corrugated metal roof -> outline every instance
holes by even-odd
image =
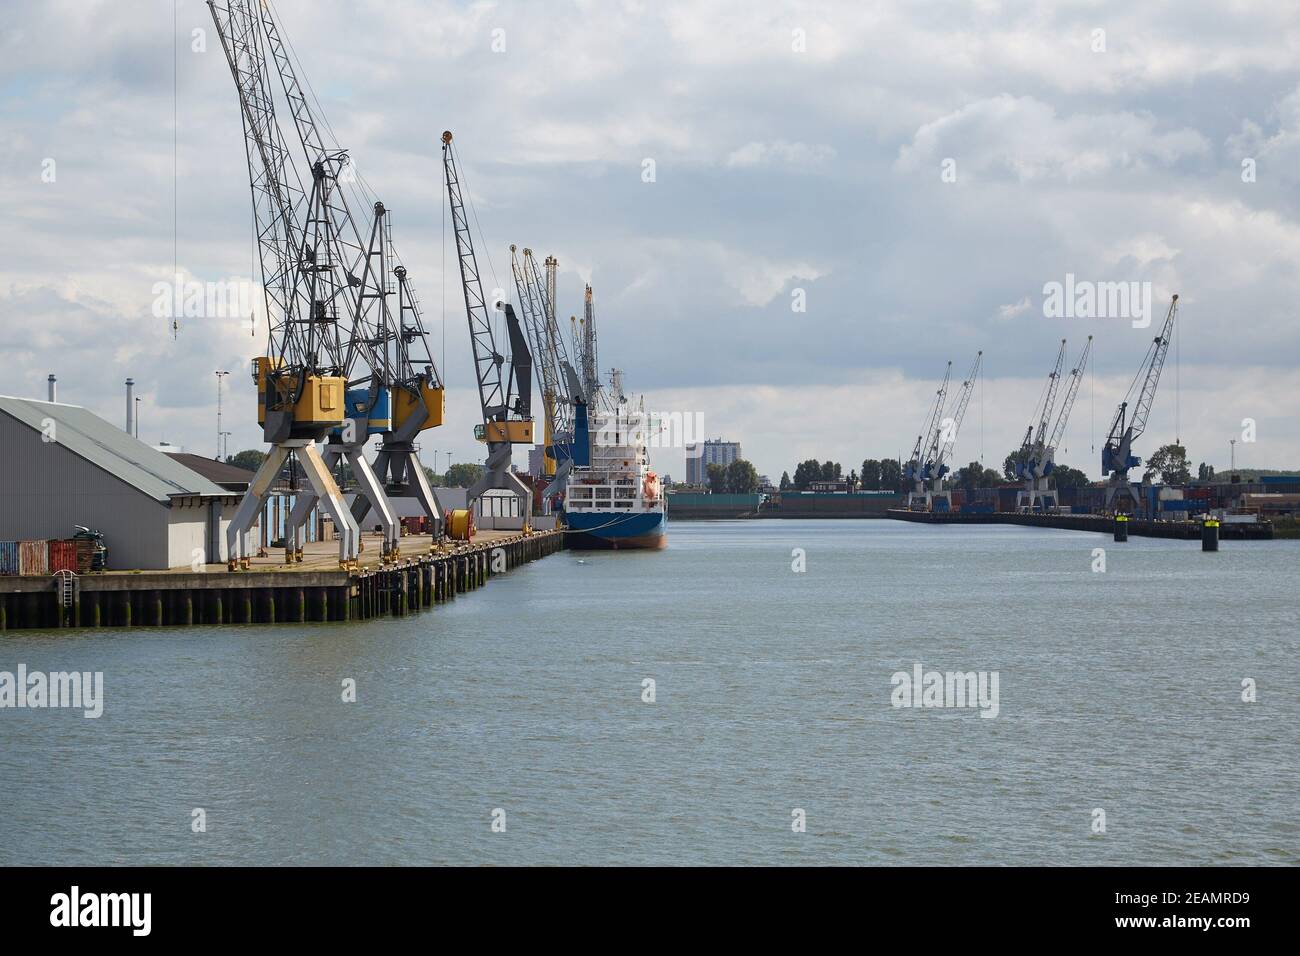
[[[4,396],[0,396],[0,411],[39,432],[44,430],[44,422],[51,419],[55,425],[54,434],[55,442],[157,500],[165,502],[175,495],[229,495],[229,492],[164,454],[153,449],[80,406]]]

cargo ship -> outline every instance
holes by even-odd
[[[569,531],[568,547],[582,549],[658,549],[666,546],[666,503],[660,479],[650,468],[647,447],[650,422],[642,401],[634,406],[622,393],[620,379],[616,373],[606,408],[591,410],[589,424],[590,446],[589,464],[572,466],[566,480],[563,509],[565,523]]]

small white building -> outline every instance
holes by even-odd
[[[103,533],[110,570],[157,570],[192,565],[197,558],[206,564],[225,562],[225,529],[240,498],[80,406],[0,396],[0,541],[72,538],[78,524]]]

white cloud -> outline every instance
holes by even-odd
[[[836,152],[832,146],[824,144],[811,145],[797,142],[793,143],[780,140],[770,143],[751,142],[730,153],[725,164],[730,167],[746,167],[764,165],[813,166],[821,164],[835,158]]]
[[[1030,297],[1026,296],[1014,303],[1001,305],[998,310],[1000,318],[1004,320],[1012,319],[1029,312],[1031,307]]]
[[[1116,170],[1172,165],[1180,159],[1205,155],[1210,148],[1205,136],[1192,129],[1158,132],[1155,117],[1132,113],[1082,114],[1060,117],[1052,106],[1031,97],[1000,96],[977,101],[919,127],[910,143],[900,148],[896,168],[909,171],[932,167],[937,177],[941,160],[955,158],[958,182],[965,176],[1010,174],[1021,182],[1058,177],[1068,182],[1097,177]]]

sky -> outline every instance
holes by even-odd
[[[447,394],[447,423],[421,438],[425,464],[481,460],[468,330],[444,212],[439,134],[454,130],[489,285],[509,290],[509,244],[559,258],[559,315],[581,314],[583,283],[594,285],[601,368],[618,367],[649,410],[700,418],[704,435],[742,442],[743,455],[774,480],[807,457],[860,466],[862,459],[907,456],[947,362],[958,380],[981,349],[983,370],[953,452],[958,465],[977,458],[994,468],[1020,441],[1063,337],[1069,366],[1090,334],[1093,356],[1057,459],[1096,478],[1106,431],[1175,293],[1180,296],[1177,330],[1138,456],[1179,437],[1192,459],[1223,470],[1248,418],[1255,433],[1235,446],[1238,466],[1300,468],[1298,292],[1300,287],[1300,9],[1277,3],[1046,3],[480,2],[276,0],[273,6],[325,119],[366,183],[392,211],[394,237],[418,290]],[[259,282],[243,136],[235,88],[206,4],[193,1],[8,0],[0,9],[0,340],[10,393],[44,398],[48,373],[59,376],[59,397],[121,422],[128,375],[141,395],[141,438],[215,454],[217,370],[229,370],[223,403],[230,450],[263,446],[248,365],[265,346],[265,328],[234,316],[159,317],[159,282]],[[1129,315],[1053,316],[1046,289],[1068,280],[1092,284],[1132,282],[1151,291],[1151,327]],[[681,448],[653,449],[658,471],[685,477]]]

